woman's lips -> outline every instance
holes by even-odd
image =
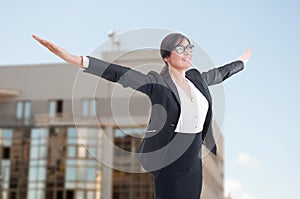
[[[190,58],[184,58],[181,60],[188,62],[190,61]]]

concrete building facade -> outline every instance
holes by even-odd
[[[82,72],[76,67],[69,64],[38,64],[34,65],[0,66],[0,188],[1,192],[0,199],[15,199],[24,198],[33,199],[37,198],[42,199],[98,199],[153,198],[152,175],[143,172],[143,168],[136,165],[114,150],[114,145],[124,150],[135,152],[141,141],[149,118],[150,101],[146,96],[133,90]],[[202,199],[218,199],[223,198],[224,165],[222,136],[218,138],[218,156],[216,157],[207,152],[203,146],[203,171],[204,179]],[[101,57],[105,60],[132,67],[144,73],[153,70],[160,71],[163,65],[157,50],[147,50],[132,52],[103,52]],[[121,171],[125,164],[129,168],[135,167],[135,173]],[[214,127],[215,132],[220,133],[216,125]],[[115,165],[114,170],[109,165]]]

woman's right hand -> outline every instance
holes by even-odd
[[[41,38],[35,35],[32,35],[32,37],[49,50],[56,55],[67,62],[73,64],[77,66],[82,67],[82,61],[83,61],[81,56],[77,56],[69,53],[69,52],[62,48],[58,46],[57,46],[51,42]]]

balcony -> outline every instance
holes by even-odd
[[[74,116],[75,120],[72,113],[64,113],[58,114],[57,113],[55,117],[49,114],[45,113],[42,114],[36,114],[27,119],[27,118],[18,119],[14,116],[0,116],[0,127],[16,127],[33,126],[37,127],[42,126],[49,126],[53,125],[57,126],[70,125],[74,125],[75,121],[77,125],[87,125],[98,126],[98,118],[95,116],[90,116],[88,117],[81,115]]]

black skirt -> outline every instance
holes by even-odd
[[[154,187],[154,191],[155,199],[181,199],[185,198],[190,199],[199,199],[201,194],[202,186],[202,168],[201,151],[202,141],[201,137],[202,133],[192,134],[182,133],[178,133],[177,136],[182,136],[183,139],[189,136],[194,136],[194,139],[188,149],[176,160],[167,166],[161,169],[159,175],[153,177]]]

